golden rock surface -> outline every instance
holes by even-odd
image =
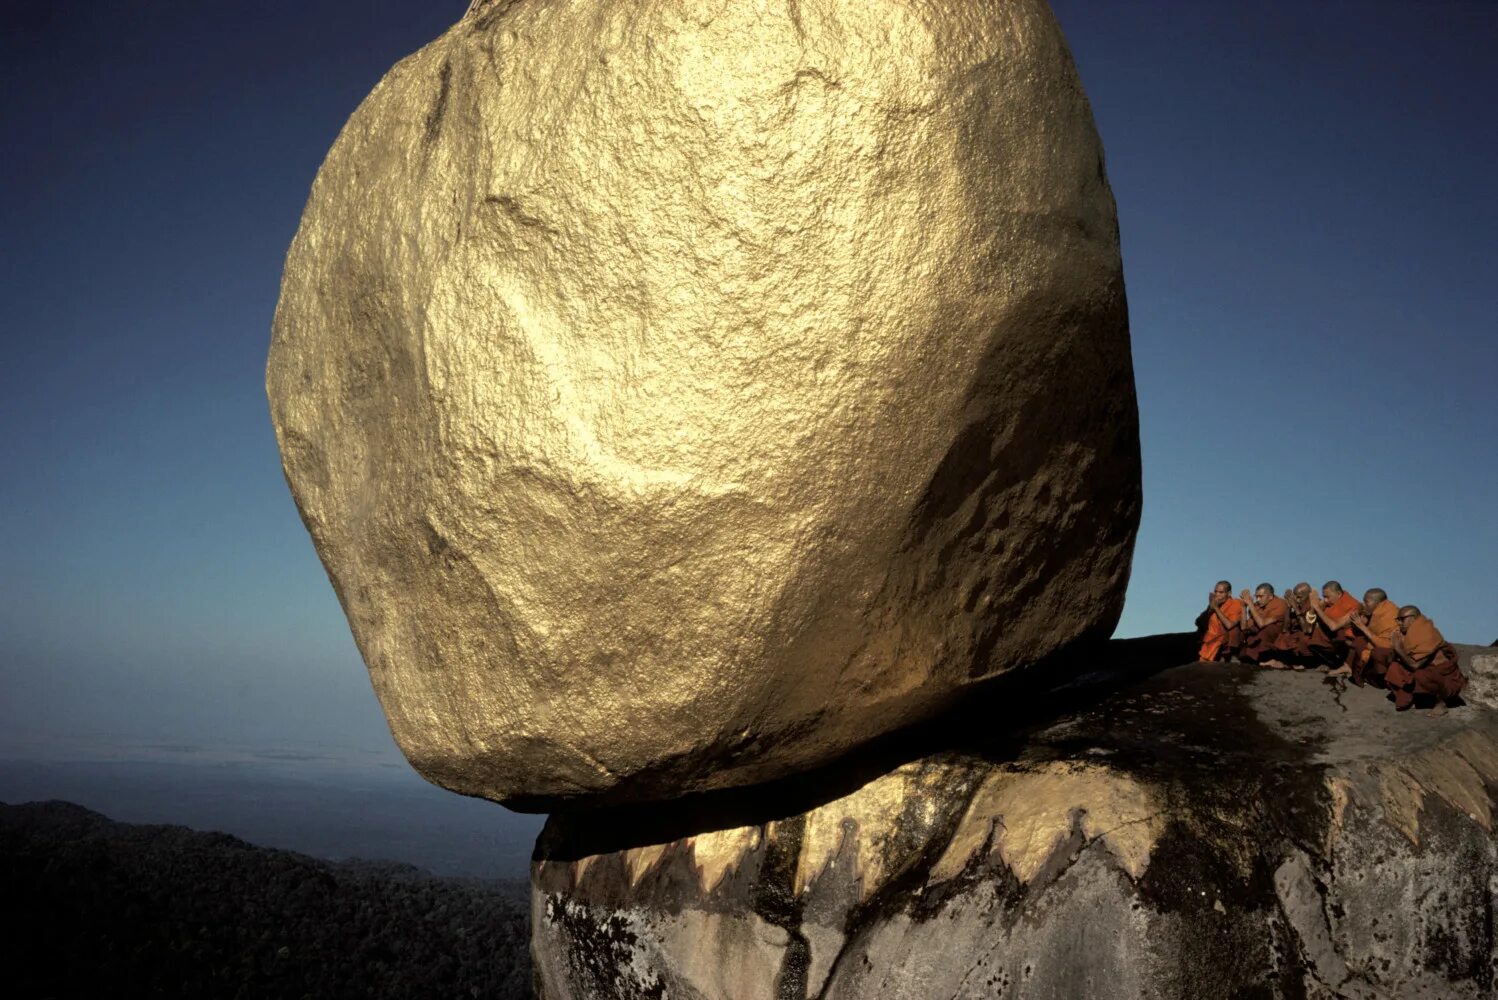
[[[1043,0],[988,2],[659,2],[480,2],[444,36],[396,66],[351,117],[320,172],[287,262],[266,380],[288,482],[350,622],[397,741],[423,775],[454,790],[538,809],[588,795],[640,800],[770,779],[832,760],[852,746],[938,711],[974,682],[1037,660],[1082,635],[1107,635],[1120,613],[1141,500],[1137,423],[1115,210],[1088,105],[1055,20]]]

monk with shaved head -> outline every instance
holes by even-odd
[[[1276,594],[1272,584],[1260,583],[1251,596],[1246,589],[1239,596],[1244,605],[1244,612],[1241,619],[1244,639],[1241,657],[1251,663],[1283,666],[1278,662],[1279,650],[1278,644],[1290,613],[1288,603]]]
[[[1398,629],[1396,604],[1388,600],[1386,592],[1381,588],[1370,588],[1364,595],[1362,608],[1354,615],[1352,624],[1356,633],[1352,642],[1354,654],[1352,680],[1360,686],[1369,682],[1382,686],[1387,672],[1393,661],[1393,635]]]
[[[1209,595],[1209,605],[1201,617],[1206,620],[1198,660],[1209,662],[1230,658],[1237,653],[1243,642],[1241,623],[1243,612],[1243,604],[1232,596],[1231,582],[1220,580]]]
[[[1313,592],[1308,601],[1317,618],[1307,644],[1312,657],[1326,668],[1334,667],[1333,676],[1346,676],[1352,674],[1351,661],[1353,656],[1352,641],[1355,633],[1351,623],[1361,604],[1345,591],[1338,581],[1330,580],[1324,584],[1320,600]]]
[[[1301,671],[1311,659],[1309,644],[1310,636],[1315,627],[1315,612],[1311,610],[1310,601],[1312,589],[1308,582],[1301,581],[1283,595],[1288,608],[1288,615],[1285,627],[1277,641],[1277,656],[1264,661],[1264,665],[1275,668],[1289,667]]]
[[[1436,717],[1445,714],[1450,700],[1455,699],[1466,686],[1467,680],[1460,670],[1455,649],[1448,643],[1432,621],[1424,616],[1418,607],[1409,605],[1399,608],[1397,616],[1398,627],[1392,638],[1394,659],[1386,674],[1386,682],[1392,690],[1396,709],[1402,711],[1411,707],[1418,696],[1433,698],[1435,703],[1429,715]]]

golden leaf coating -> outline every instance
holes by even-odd
[[[976,681],[1038,659],[1081,635],[1109,633],[1120,612],[1140,504],[1137,424],[1115,211],[1089,109],[1057,26],[1043,0],[730,3],[519,2],[478,4],[444,36],[395,67],[350,119],[320,172],[287,263],[266,380],[287,478],[347,615],[398,743],[426,777],[457,790],[533,809],[584,796],[644,799],[765,780],[826,762],[865,740],[934,713]]]

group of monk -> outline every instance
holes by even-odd
[[[1301,670],[1318,667],[1333,677],[1343,677],[1360,686],[1370,685],[1388,688],[1398,711],[1408,710],[1418,699],[1435,703],[1428,714],[1442,716],[1467,683],[1458,665],[1457,652],[1416,605],[1396,606],[1381,588],[1368,589],[1360,603],[1336,581],[1327,581],[1319,595],[1304,581],[1277,597],[1273,586],[1262,582],[1251,595],[1246,589],[1235,599],[1229,581],[1218,581],[1210,596],[1208,608],[1197,622],[1202,631],[1200,660],[1245,662],[1269,668]]]

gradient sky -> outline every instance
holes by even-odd
[[[283,483],[264,396],[263,368],[282,264],[315,172],[344,119],[390,65],[460,17],[467,2],[8,2],[1,39],[0,334],[0,722],[14,738],[79,733],[210,742],[302,742],[388,750],[390,739],[344,620]],[[1097,115],[1120,213],[1142,419],[1146,505],[1121,634],[1186,629],[1220,575],[1240,586],[1338,578],[1354,590],[1383,585],[1396,600],[1419,602],[1455,641],[1492,642],[1498,569],[1498,270],[1494,264],[1498,3],[1228,3],[1055,0]]]

